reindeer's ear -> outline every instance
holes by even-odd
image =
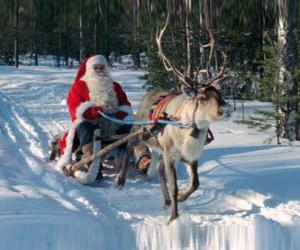
[[[221,90],[223,86],[223,83],[222,82],[218,82],[217,81],[213,82],[210,86],[211,86],[218,90]]]
[[[196,96],[197,94],[197,90],[194,89],[194,88],[186,86],[187,85],[181,84],[181,91],[187,98],[191,98]]]

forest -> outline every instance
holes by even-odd
[[[208,74],[215,74],[222,65],[222,54],[226,55],[226,71],[227,79],[224,85],[224,93],[234,99],[247,99],[271,102],[274,107],[274,111],[260,113],[260,116],[244,122],[263,130],[274,125],[278,144],[283,137],[292,140],[300,140],[299,89],[300,72],[298,51],[299,47],[299,0],[164,0],[85,0],[0,0],[1,7],[0,12],[0,56],[1,64],[19,67],[20,63],[19,56],[25,54],[33,58],[35,65],[39,65],[39,55],[53,55],[56,59],[56,66],[65,65],[72,68],[74,59],[79,61],[92,54],[102,54],[109,58],[131,54],[135,69],[141,68],[141,55],[146,55],[147,61],[147,88],[171,88],[178,79],[171,72],[167,72],[157,53],[158,49],[156,42],[157,30],[163,27],[168,16],[170,16],[169,24],[162,44],[171,61],[179,68],[184,68],[188,75],[191,68],[207,63],[209,51],[204,53],[201,45],[209,42],[211,38],[208,29],[212,33],[219,51],[215,54],[214,65]]]

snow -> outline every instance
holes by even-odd
[[[129,178],[122,190],[115,189],[113,181],[108,178],[91,186],[83,186],[73,179],[64,176],[54,170],[54,163],[47,160],[51,133],[55,134],[70,125],[65,98],[75,76],[75,69],[56,68],[44,66],[35,67],[23,66],[17,69],[0,65],[0,249],[167,249],[186,249],[275,250],[300,249],[300,144],[296,142],[291,145],[262,144],[271,136],[272,131],[258,132],[243,125],[234,123],[233,120],[240,116],[239,109],[231,120],[218,122],[211,126],[216,139],[207,147],[199,161],[200,188],[186,201],[179,204],[180,217],[168,226],[167,221],[170,211],[163,207],[163,200],[158,180],[154,177],[151,181]],[[114,79],[122,84],[135,108],[144,93],[143,87],[144,81],[138,78],[143,75],[143,71],[122,70],[112,72]],[[181,189],[187,186],[187,175],[182,165],[178,165],[178,182]],[[245,111],[259,107],[268,108],[267,103],[253,102],[245,102]]]

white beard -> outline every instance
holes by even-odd
[[[86,75],[81,79],[86,82],[89,92],[90,101],[92,101],[97,106],[101,106],[103,110],[104,111],[110,113],[114,113],[117,111],[118,107],[118,102],[114,88],[112,79],[109,77],[101,76],[94,74],[92,75]]]

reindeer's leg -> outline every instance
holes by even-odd
[[[121,161],[120,172],[117,176],[115,180],[116,187],[117,186],[120,190],[124,185],[126,180],[126,176],[128,165],[130,154],[134,153],[133,152],[132,145],[129,143],[128,143],[124,151]]]
[[[190,184],[188,188],[186,190],[178,192],[178,202],[180,202],[184,201],[195,191],[196,191],[199,186],[199,180],[198,176],[197,169],[198,162],[196,160],[189,165],[187,165],[187,169],[190,177]]]
[[[169,188],[169,192],[171,201],[171,215],[169,219],[169,223],[178,217],[177,194],[178,195],[177,179],[175,167],[175,164],[171,157],[171,154],[168,152],[164,151],[163,155],[164,159],[165,166],[167,175],[168,184]]]
[[[167,186],[165,172],[165,168],[163,159],[160,159],[158,166],[158,170],[160,183],[162,191],[164,198],[164,203],[165,207],[171,205],[171,201]]]

